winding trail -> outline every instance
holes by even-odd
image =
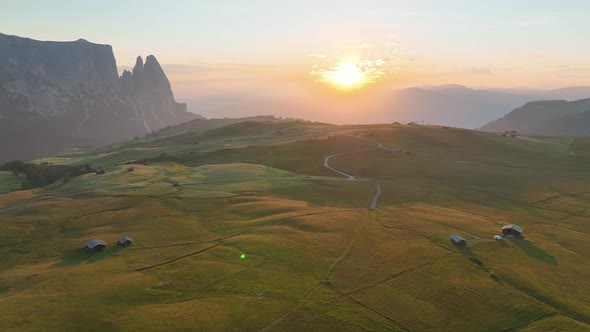
[[[336,258],[324,275],[313,287],[306,292],[303,296],[290,310],[261,329],[260,332],[263,332],[271,330],[293,313],[297,312],[314,293],[319,288],[327,282],[333,273],[337,265],[346,257],[356,241],[359,237],[365,222],[363,221],[357,224],[354,235],[348,245],[343,251],[340,256]],[[325,167],[339,174],[344,176],[349,180],[356,180],[355,176],[349,174],[334,168],[329,165],[329,160],[333,157],[380,149],[384,146],[379,142],[376,147],[331,155],[325,157],[324,162]],[[376,192],[371,202],[370,209],[376,209],[378,199],[381,193],[381,188],[378,183],[376,186]],[[378,312],[377,313],[398,326],[401,324]],[[375,310],[359,302],[358,300],[352,299],[357,303],[375,312]],[[354,136],[366,140],[368,139],[358,136]]]
[[[375,195],[372,200],[371,204],[370,209],[376,209],[377,205],[377,201],[379,196],[380,196],[381,192],[381,188],[379,184],[377,185],[376,186],[376,191]]]
[[[357,178],[354,176],[341,171],[334,168],[329,165],[329,160],[334,157],[351,154],[358,153],[380,149],[384,146],[382,144],[378,143],[377,147],[367,149],[357,150],[349,152],[342,153],[330,155],[324,158],[324,167],[325,167],[341,175],[345,176],[349,180],[354,180]],[[364,138],[360,137],[359,138],[367,140]]]
[[[358,150],[342,153],[330,155],[324,158],[324,167],[325,167],[341,175],[345,176],[348,180],[352,180],[352,181],[356,180],[356,177],[340,170],[334,168],[329,165],[329,160],[334,157],[351,154],[358,153],[375,150],[383,148],[383,146],[381,143],[377,143],[377,146],[373,148]],[[370,209],[376,209],[378,199],[381,194],[381,188],[378,183],[376,186],[376,193],[373,198],[371,202]],[[367,139],[361,136],[353,136],[365,140],[369,140]]]

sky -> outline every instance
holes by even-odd
[[[0,0],[0,32],[43,40],[76,40],[82,37],[92,42],[112,45],[119,66],[123,68],[134,65],[136,56],[154,54],[167,72],[177,96],[185,98],[228,93],[295,95],[311,90],[326,94],[328,82],[341,63],[356,63],[371,78],[364,88],[373,86],[393,88],[425,84],[461,84],[474,87],[526,88],[551,88],[589,84],[590,70],[590,1],[497,0],[491,1],[436,0],[336,1],[319,0],[278,1],[247,0],[241,1],[208,1],[104,0],[100,1],[72,0],[51,1],[47,0]]]

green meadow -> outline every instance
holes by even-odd
[[[0,331],[120,330],[239,331],[590,331],[590,140],[558,137],[509,137],[454,128],[394,125],[339,126],[298,121],[240,122],[219,128],[132,141],[107,148],[38,160],[69,165],[86,163],[106,169],[104,175],[88,174],[34,190],[19,190],[22,179],[9,173],[0,173]],[[507,223],[522,225],[524,238],[493,239]],[[90,255],[83,250],[85,241],[96,238],[108,243],[107,249]],[[119,248],[115,243],[122,234],[134,237],[133,245]],[[466,246],[454,246],[448,238],[457,233],[469,241]],[[353,181],[323,166],[324,159],[331,155],[329,166],[357,178]],[[376,209],[368,209],[379,185],[381,190]]]

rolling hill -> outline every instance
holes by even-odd
[[[450,331],[584,331],[590,329],[590,259],[589,232],[590,138],[524,136],[512,137],[455,128],[382,124],[342,126],[313,122],[272,120],[229,124],[219,128],[145,138],[114,146],[108,151],[89,151],[38,160],[67,165],[89,164],[105,168],[106,175],[87,174],[38,189],[11,191],[20,178],[0,173],[0,198],[0,330],[198,330],[293,331],[307,330]],[[524,238],[492,239],[504,225],[516,223],[524,228]],[[106,250],[91,255],[82,250],[84,242],[95,237],[108,243]],[[467,246],[454,246],[448,239],[452,233],[467,238]],[[131,247],[118,247],[114,243],[123,234],[134,238]]]
[[[544,101],[531,102],[480,128],[481,130],[493,132],[498,132],[514,130],[524,133],[543,135],[590,136],[590,130],[588,126],[590,118],[590,99],[583,99],[570,102],[564,100]]]

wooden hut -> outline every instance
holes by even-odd
[[[106,246],[106,244],[103,240],[97,239],[93,239],[88,241],[87,241],[85,245],[85,249],[89,252],[95,252],[103,250]]]
[[[454,234],[450,236],[451,242],[456,245],[466,245],[467,241],[462,237],[460,235]]]
[[[122,237],[118,239],[117,244],[121,246],[128,246],[132,244],[133,243],[133,239],[131,237],[127,236],[122,236]]]
[[[512,235],[510,236],[518,237],[522,237],[523,230],[520,226],[513,224],[509,225],[506,225],[502,227],[502,234],[505,236]]]

